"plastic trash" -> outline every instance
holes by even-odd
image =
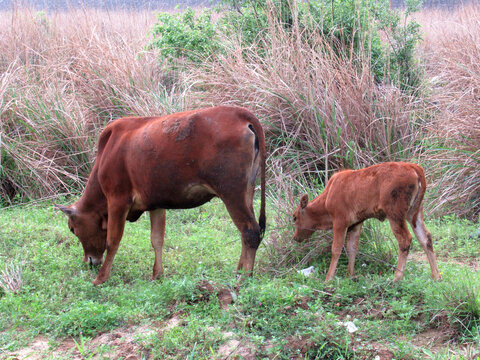
[[[297,271],[302,274],[307,277],[308,277],[315,273],[315,269],[314,266],[310,266],[310,267],[300,270]]]

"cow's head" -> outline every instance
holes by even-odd
[[[293,237],[293,241],[301,242],[311,237],[315,230],[314,231],[315,222],[311,215],[309,209],[307,207],[309,200],[308,196],[309,195],[305,194],[301,197],[299,206],[296,209],[293,215],[293,220],[295,227],[295,231]]]
[[[68,216],[68,225],[71,232],[78,237],[83,247],[84,253],[84,257],[83,261],[93,265],[100,265],[103,261],[103,255],[106,249],[107,227],[107,219],[94,211],[84,212],[78,210],[75,205],[70,206],[56,205],[60,210]]]

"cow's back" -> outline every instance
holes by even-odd
[[[249,127],[248,113],[245,109],[228,107],[219,107],[179,113],[162,117],[136,118],[122,118],[107,126],[99,140],[98,178],[105,193],[119,194],[132,197],[136,210],[143,211],[158,208],[186,208],[199,206],[212,198],[245,185],[245,178],[254,160],[255,135]]]

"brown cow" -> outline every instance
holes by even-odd
[[[425,227],[423,216],[422,203],[426,188],[426,182],[423,168],[415,164],[400,162],[388,162],[358,170],[346,170],[338,172],[332,176],[322,194],[309,203],[307,194],[301,197],[300,204],[294,212],[293,219],[295,226],[294,240],[299,242],[308,238],[317,230],[328,230],[333,229],[332,260],[326,277],[326,282],[334,277],[336,268],[345,240],[346,233],[348,236],[347,249],[349,275],[353,277],[355,258],[358,251],[358,244],[363,221],[370,218],[375,218],[383,221],[386,217],[399,244],[399,253],[398,264],[393,281],[400,280],[403,276],[412,238],[407,225],[408,221],[425,252],[431,267],[432,277],[436,280],[441,279],[433,250],[431,235]]]
[[[165,228],[165,209],[183,209],[197,207],[217,196],[223,201],[234,223],[241,233],[242,241],[241,255],[237,269],[252,273],[256,252],[265,230],[265,142],[263,129],[257,118],[244,108],[222,106],[207,109],[184,112],[161,117],[129,117],[116,120],[105,128],[99,138],[97,158],[82,196],[76,203],[68,207],[58,206],[68,217],[69,228],[81,241],[84,251],[84,261],[93,264],[103,264],[93,284],[98,285],[107,280],[123,233],[126,220],[135,221],[146,211],[150,211],[151,229],[151,242],[155,252],[155,260],[153,268],[153,280],[163,274],[162,256]],[[253,200],[256,177],[259,171],[261,176],[261,204],[259,222],[254,217]],[[103,255],[106,249],[106,257],[103,263]]]

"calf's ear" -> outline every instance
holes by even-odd
[[[308,194],[305,194],[301,197],[300,202],[300,206],[303,210],[307,205],[309,200]]]
[[[70,207],[57,204],[55,206],[59,209],[65,214],[70,217],[75,215],[76,213],[76,208],[74,207]]]

